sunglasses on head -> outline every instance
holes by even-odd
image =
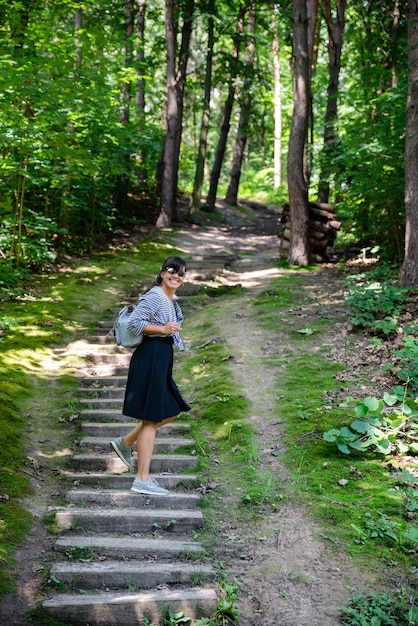
[[[165,267],[165,271],[172,275],[176,274],[181,278],[185,276],[186,272],[185,270],[177,270],[172,267]]]

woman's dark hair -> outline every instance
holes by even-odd
[[[177,256],[170,256],[163,262],[160,271],[155,278],[154,285],[162,285],[162,280],[161,273],[167,269],[168,267],[173,268],[175,272],[182,270],[186,272],[186,265],[185,261],[181,258]],[[150,287],[145,291],[149,291]]]
[[[164,272],[168,266],[169,267],[173,268],[176,272],[181,270],[186,271],[186,265],[185,261],[181,258],[177,256],[169,256],[163,263],[161,267],[160,274],[163,270]]]

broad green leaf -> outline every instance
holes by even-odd
[[[391,450],[391,445],[389,441],[379,441],[381,442],[375,444],[378,451],[385,455],[390,454]]]
[[[337,437],[340,435],[340,431],[336,429],[331,429],[323,434],[323,438],[324,440],[332,443],[336,441]]]
[[[397,395],[389,394],[388,392],[384,392],[383,397],[384,401],[388,406],[392,406],[396,404],[398,402],[398,398]]]
[[[367,414],[369,409],[368,408],[364,403],[358,403],[354,408],[354,412],[357,418],[364,418]]]
[[[337,441],[337,446],[340,451],[345,454],[350,454],[350,451],[346,443],[340,442]]]
[[[356,420],[351,424],[351,428],[356,431],[360,433],[366,433],[370,430],[371,426],[369,422],[362,420]]]
[[[353,440],[356,436],[350,429],[346,427],[342,427],[340,430],[340,433],[343,438],[349,440],[349,441]]]
[[[368,441],[364,441],[358,440],[349,443],[350,447],[361,451],[367,449],[371,444],[372,443]]]
[[[382,401],[379,401],[377,398],[373,397],[368,397],[364,398],[363,403],[370,411],[374,413],[379,412],[380,414],[382,407]]]

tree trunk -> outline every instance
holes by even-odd
[[[418,124],[418,4],[416,0],[408,0],[408,61],[409,69],[406,114],[405,161],[405,203],[406,219],[405,242],[405,256],[401,271],[401,279],[404,286],[418,286],[418,136],[417,132]]]
[[[176,49],[176,43],[174,15],[174,0],[166,0],[165,28],[166,36],[167,58],[167,89],[166,112],[166,134],[164,148],[162,174],[161,199],[160,213],[156,222],[156,226],[161,228],[170,226],[172,217],[172,202],[175,195],[174,186],[174,166],[175,144],[175,134],[177,125],[178,107],[176,88],[175,53]]]
[[[74,68],[74,72],[77,79],[79,77],[80,71],[82,64],[82,57],[81,44],[79,36],[79,32],[82,28],[82,9],[76,7],[74,17],[74,35],[75,51]]]
[[[215,205],[218,185],[225,153],[228,136],[230,128],[230,123],[235,95],[236,90],[235,86],[235,82],[238,72],[238,65],[240,46],[243,30],[243,25],[246,8],[244,4],[240,3],[236,30],[234,39],[233,50],[231,56],[231,66],[230,70],[228,92],[223,111],[218,142],[213,166],[211,171],[209,192],[206,199],[205,210],[209,211],[213,211]]]
[[[289,197],[291,230],[291,239],[289,255],[289,263],[299,265],[309,265],[309,226],[308,203],[308,184],[305,165],[305,150],[308,126],[310,101],[310,62],[308,48],[308,24],[306,0],[293,0],[293,83],[294,105],[289,142],[287,170]]]
[[[173,0],[166,0],[166,28],[167,50],[167,127],[164,150],[160,213],[156,223],[157,227],[168,227],[176,217],[178,167],[182,132],[182,122],[184,95],[188,58],[193,22],[194,0],[187,0],[184,10],[181,45],[179,55],[178,69],[177,74],[175,66],[176,32],[174,5]]]
[[[175,149],[173,169],[174,173],[174,187],[173,185],[174,194],[172,198],[172,220],[177,220],[177,200],[178,178],[178,173],[183,125],[184,94],[185,90],[188,63],[191,37],[193,25],[194,4],[194,0],[185,0],[181,41],[178,64],[178,69],[176,83],[176,90],[178,105],[178,109],[177,126],[175,134]]]
[[[234,148],[229,183],[225,198],[226,202],[234,206],[237,204],[238,190],[245,147],[247,142],[252,100],[251,95],[251,90],[253,79],[254,70],[255,40],[254,36],[255,32],[256,3],[254,1],[250,7],[248,13],[247,31],[248,37],[245,62],[243,89],[243,95],[239,123],[236,140]]]
[[[145,82],[144,78],[145,66],[144,38],[145,34],[145,22],[146,0],[136,0],[137,10],[135,31],[136,31],[137,44],[136,59],[137,74],[136,91],[136,105],[138,116],[143,119],[145,111]]]
[[[282,135],[282,120],[281,97],[281,74],[279,50],[279,40],[277,32],[277,23],[276,18],[277,6],[276,4],[273,8],[273,57],[274,79],[274,189],[278,189],[280,186],[282,181],[281,170],[281,157]]]
[[[198,151],[193,191],[190,209],[191,217],[199,211],[201,204],[201,199],[204,176],[204,169],[207,153],[207,142],[209,126],[210,112],[210,101],[212,82],[213,51],[214,45],[214,22],[215,0],[209,0],[208,5],[208,35],[206,64],[205,81],[204,98]]]
[[[337,144],[337,131],[336,127],[337,121],[338,94],[340,69],[341,65],[341,55],[344,33],[346,0],[337,0],[336,7],[336,17],[334,22],[332,17],[331,4],[331,0],[324,0],[324,12],[328,30],[329,75],[327,94],[327,104],[324,123],[324,143],[322,164],[320,175],[318,193],[318,202],[329,203],[330,186],[329,181],[332,169],[331,164],[332,153]]]
[[[132,37],[134,30],[134,7],[133,0],[125,0],[125,49],[124,68],[128,69],[132,67],[133,55],[133,46]],[[119,121],[122,123],[128,123],[129,119],[129,107],[131,96],[131,85],[129,80],[125,79],[123,81],[120,98],[121,104],[119,110]]]

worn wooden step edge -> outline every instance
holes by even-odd
[[[82,385],[89,387],[89,389],[93,385],[100,385],[100,387],[115,387],[113,386],[122,387],[126,382],[126,376],[118,374],[113,375],[115,376],[80,376],[77,381]]]
[[[91,552],[98,556],[104,556],[141,559],[145,556],[150,556],[158,558],[169,559],[190,555],[194,558],[204,555],[205,551],[202,545],[193,541],[173,539],[133,537],[103,536],[87,536],[59,536],[53,548],[60,553],[83,550],[87,554]]]
[[[78,401],[82,406],[87,404],[88,405],[97,405],[97,408],[101,406],[104,408],[108,408],[113,405],[118,406],[122,404],[123,398],[102,398],[97,397],[95,398],[79,398]]]
[[[112,420],[116,419],[120,422],[126,424],[134,424],[139,423],[137,419],[122,415],[120,409],[113,409],[103,408],[101,409],[84,409],[79,412],[79,416],[83,419],[88,419],[103,420],[103,423],[111,423],[106,420]]]
[[[160,590],[144,592],[112,592],[82,595],[70,594],[59,594],[44,601],[42,607],[46,614],[59,621],[76,624],[88,624],[92,626],[137,626],[146,618],[150,623],[160,624],[163,613],[169,608],[174,612],[182,612],[186,617],[190,617],[194,620],[201,617],[209,617],[216,610],[218,602],[216,593],[214,588],[185,588],[173,590]]]
[[[65,496],[68,501],[72,503],[80,503],[98,506],[112,505],[121,507],[136,508],[146,507],[151,509],[164,507],[169,509],[192,508],[198,507],[201,499],[199,494],[171,492],[163,498],[156,496],[151,496],[144,494],[137,494],[130,491],[125,492],[121,490],[74,489],[68,491]]]
[[[90,352],[85,355],[88,363],[91,365],[109,364],[114,365],[128,364],[132,355],[131,353],[118,351],[120,352],[106,353],[98,353],[98,348],[101,346],[97,345],[95,351]],[[94,351],[94,346],[89,344],[90,349]],[[124,349],[125,351],[128,349]]]
[[[172,437],[157,436],[155,444],[156,450],[160,449],[160,451],[172,451],[185,446],[191,447],[195,445],[195,440],[186,438],[176,435],[170,436]],[[111,441],[108,437],[94,436],[87,435],[81,439],[79,443],[80,447],[100,449],[108,451]]]
[[[212,580],[216,577],[212,565],[201,563],[191,563],[180,561],[173,563],[163,563],[159,562],[149,563],[142,561],[107,561],[103,562],[61,562],[53,564],[49,574],[68,586],[75,582],[77,588],[93,590],[102,588],[117,590],[135,585],[145,589],[151,589],[163,584],[187,584]]]
[[[89,454],[74,454],[70,460],[71,464],[79,466],[79,468],[95,470],[116,470],[124,469],[126,466],[120,458],[115,454],[97,454],[91,453]],[[180,470],[191,469],[195,468],[197,464],[197,458],[191,455],[169,454],[155,454],[151,461],[151,473],[154,474],[159,472],[172,470],[176,472]]]
[[[120,399],[124,397],[125,390],[125,386],[105,386],[101,387],[78,387],[76,390],[79,395],[84,395],[91,394],[89,398],[96,399],[97,397],[116,398]]]
[[[115,489],[120,488],[130,489],[134,476],[126,467],[127,472],[121,473],[88,472],[68,472],[63,474],[67,480],[76,486],[83,485],[93,485],[98,486],[102,489],[107,487]],[[154,474],[154,477],[161,486],[168,489],[175,488],[179,486],[190,487],[198,484],[200,478],[196,474],[164,473]]]
[[[113,438],[127,434],[133,427],[133,424],[125,422],[83,422],[81,425],[81,431],[95,437],[107,437],[109,441]],[[165,425],[162,431],[165,436],[177,433],[183,434],[190,431],[190,425],[183,422],[174,421]]]
[[[56,508],[55,513],[56,523],[60,529],[70,529],[74,532],[92,531],[99,532],[144,532],[159,528],[163,531],[178,533],[182,533],[202,527],[204,522],[202,512],[197,509],[180,510],[176,509],[161,510],[155,509],[136,509],[130,508],[106,509],[102,508],[92,509],[75,508]]]

